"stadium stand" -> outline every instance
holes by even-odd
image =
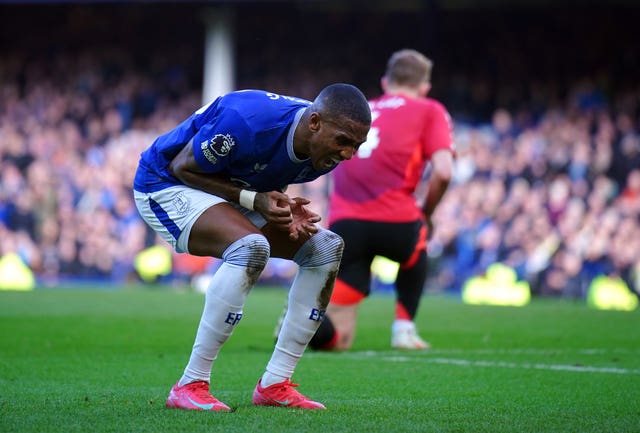
[[[425,12],[364,13],[324,10],[311,21],[311,11],[285,2],[274,5],[254,4],[261,12],[249,16],[241,6],[237,12],[237,88],[259,88],[310,97],[327,82],[341,81],[357,83],[371,98],[380,92],[376,75],[390,52],[411,42],[391,31],[379,36],[379,28],[413,27],[425,42],[414,47],[430,53],[437,64],[433,95],[449,106],[455,123],[457,148],[456,178],[434,219],[436,229],[431,240],[429,291],[459,292],[466,279],[483,273],[497,261],[514,268],[519,279],[528,281],[534,295],[584,298],[593,279],[600,275],[620,276],[633,291],[640,292],[640,90],[632,71],[640,71],[639,56],[631,37],[640,9],[628,6],[576,13],[569,8],[499,9],[460,11],[442,8]],[[202,30],[192,9],[155,5],[150,16],[144,6],[106,5],[91,8],[79,5],[31,6],[1,5],[0,46],[0,257],[16,253],[44,285],[85,278],[120,283],[140,278],[133,263],[140,252],[159,243],[135,213],[130,187],[138,155],[158,133],[168,130],[200,103]],[[328,187],[324,178],[300,191],[314,200],[316,211],[324,214]],[[206,271],[207,264],[175,257],[174,278],[188,278],[192,270]],[[270,22],[310,22],[301,37],[293,39],[285,25],[262,27],[257,18]],[[177,41],[169,38],[163,30],[175,20],[190,24]],[[265,273],[271,283],[291,276],[290,270],[278,263]],[[546,20],[544,31],[532,29],[532,23]],[[115,21],[121,30],[106,35],[100,29],[112,29]],[[329,22],[334,32],[320,32]],[[55,30],[51,22],[65,23]],[[33,31],[17,33],[27,25]],[[310,41],[323,33],[324,39]],[[137,34],[155,35],[142,39]]]

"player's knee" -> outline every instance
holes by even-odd
[[[353,342],[354,338],[352,333],[350,334],[339,334],[339,337],[334,347],[333,346],[333,350],[338,351],[345,351],[351,349]]]
[[[302,267],[313,267],[320,266],[331,263],[339,263],[341,259],[344,248],[344,242],[341,236],[329,230],[321,230],[310,238],[300,249],[293,258],[293,261]]]
[[[223,260],[227,263],[239,266],[243,266],[262,271],[266,265],[270,255],[270,245],[266,237],[260,234],[250,234],[238,240],[229,246],[222,255]]]

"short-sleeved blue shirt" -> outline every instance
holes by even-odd
[[[142,153],[134,181],[134,190],[145,193],[153,192],[182,183],[169,173],[169,164],[185,145],[191,145],[197,162],[203,171],[222,175],[239,186],[260,192],[283,190],[288,184],[309,182],[328,172],[333,168],[321,171],[315,170],[310,159],[298,159],[293,150],[293,135],[304,110],[312,102],[302,99],[285,96],[259,90],[235,91],[218,98],[211,103],[201,108],[174,129],[159,137]]]

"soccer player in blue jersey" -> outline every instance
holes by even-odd
[[[298,266],[298,271],[289,291],[287,312],[271,358],[253,393],[253,405],[325,409],[325,406],[300,394],[291,379],[296,366],[323,317],[330,298],[343,250],[341,237],[316,225],[320,217],[306,208],[310,201],[301,197],[289,197],[285,191],[289,184],[308,182],[331,171],[340,162],[351,158],[366,138],[371,122],[370,106],[362,92],[352,85],[339,83],[325,87],[313,102],[259,90],[236,91],[220,97],[197,111],[174,129],[159,137],[142,153],[134,182],[134,195],[139,212],[147,223],[179,252],[221,258],[222,263],[207,289],[205,303],[190,358],[182,376],[171,390],[166,405],[170,407],[197,410],[230,411],[229,407],[211,395],[209,389],[212,366],[221,348],[241,319],[245,300],[270,257],[291,258]]]

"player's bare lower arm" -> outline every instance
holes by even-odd
[[[183,148],[173,159],[170,164],[169,169],[170,173],[185,185],[207,192],[233,202],[239,203],[241,188],[218,173],[208,173],[203,171],[198,165],[195,159],[191,145],[187,144]]]
[[[431,160],[432,168],[432,174],[429,182],[428,193],[423,206],[423,212],[427,222],[429,222],[434,211],[444,195],[452,178],[453,168],[453,156],[451,152],[447,150],[441,150],[434,153]]]
[[[241,198],[243,188],[230,181],[221,174],[204,172],[198,165],[195,159],[191,145],[186,145],[174,158],[170,165],[170,172],[184,184],[204,191],[242,205],[258,212],[270,223],[284,231],[289,231],[292,220],[291,206],[296,203],[284,193],[277,191],[259,193],[251,192],[246,205]]]
[[[257,193],[254,202],[254,209],[262,215],[266,221],[282,231],[288,231],[293,219],[291,206],[296,203],[286,194],[278,191],[271,191],[263,193]]]

